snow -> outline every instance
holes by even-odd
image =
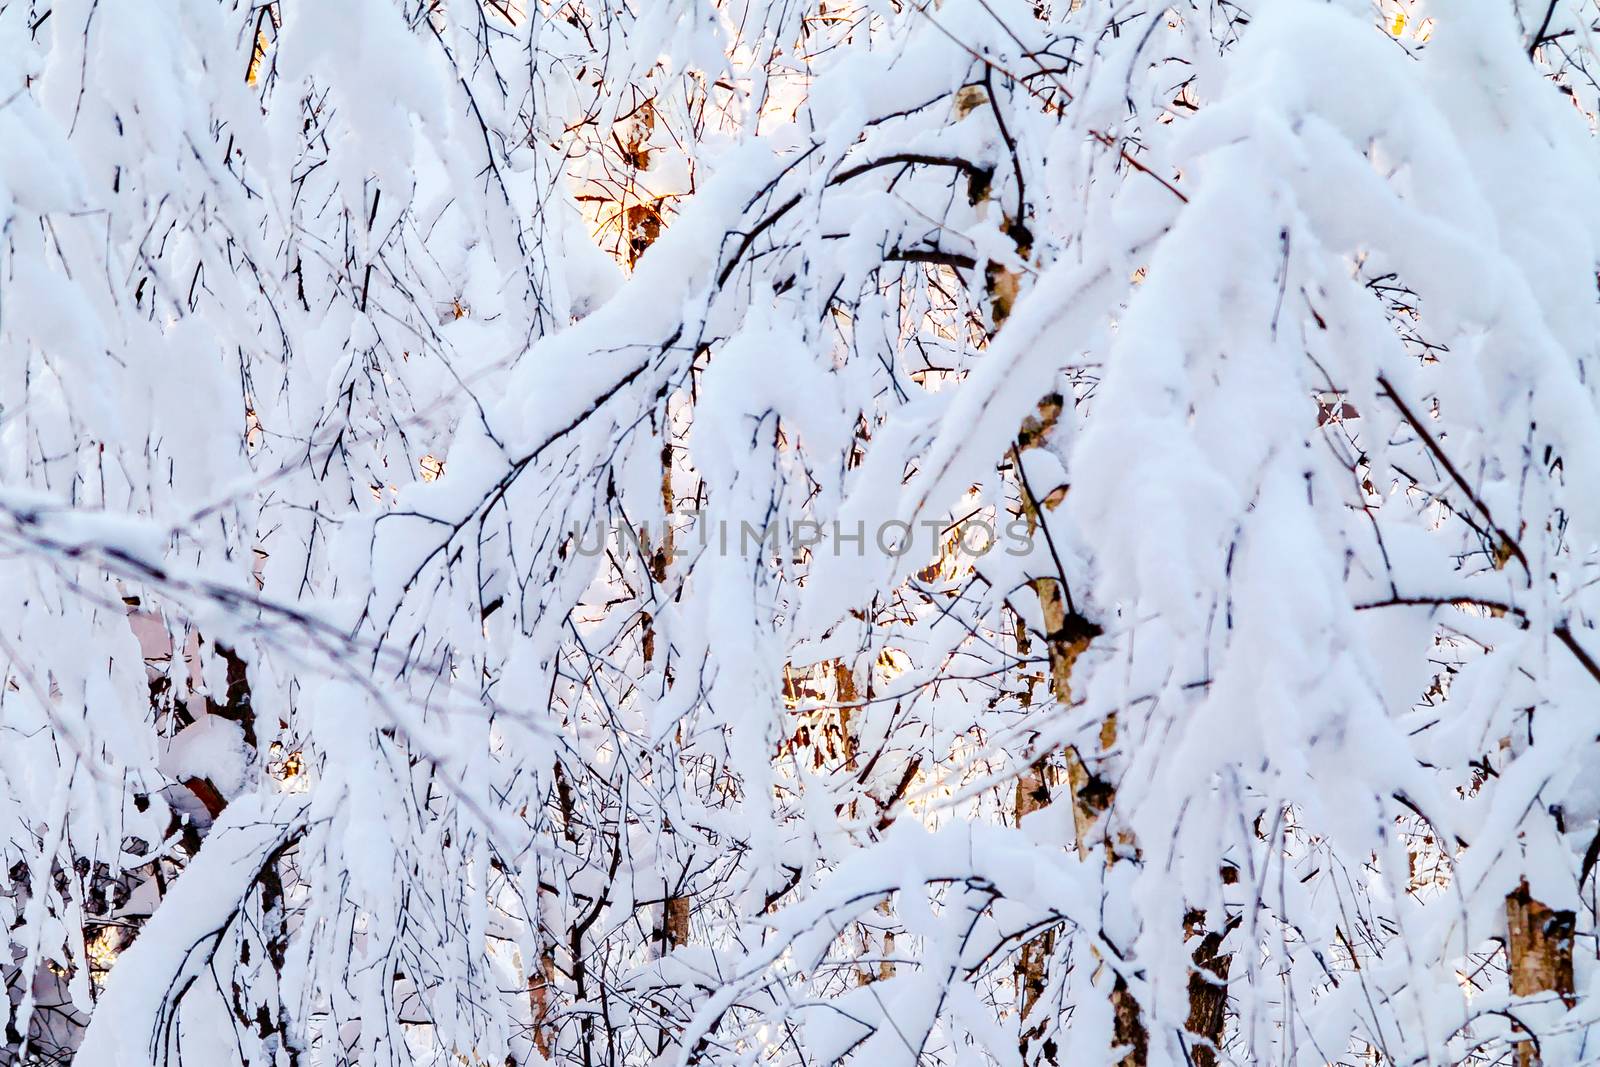
[[[1273,0],[1250,8],[959,0],[907,5],[681,0],[573,5],[200,2],[153,8],[62,0],[0,15],[0,904],[7,1059],[150,1067],[169,1062],[751,1065],[1114,1065],[1274,1064],[1510,1062],[1530,1031],[1546,1064],[1590,1062],[1593,1030],[1600,589],[1600,177],[1592,11],[1508,0]],[[1190,1017],[1204,934],[1218,935],[1226,1005],[1220,1031]],[[1523,885],[1572,945],[1511,939],[1507,899]],[[981,521],[1001,536],[987,552],[957,538]]]
[[[161,763],[161,770],[175,780],[206,779],[226,797],[230,797],[245,788],[250,757],[241,725],[215,715],[207,715],[185,727],[168,742]]]

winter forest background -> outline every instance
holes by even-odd
[[[0,0],[0,1064],[543,1067],[1164,1067],[1600,1063],[1600,153],[1600,5],[1593,0],[196,0]]]

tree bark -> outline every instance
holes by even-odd
[[[1120,974],[1115,978],[1110,999],[1114,1013],[1114,1040],[1119,1047],[1127,1046],[1128,1050],[1119,1062],[1120,1067],[1144,1067],[1148,1062],[1148,1033],[1144,1025],[1139,1004]]]
[[[1552,909],[1532,897],[1527,881],[1523,880],[1516,891],[1506,898],[1508,968],[1510,989],[1515,997],[1531,997],[1554,991],[1569,1008],[1575,1003],[1572,950],[1576,919],[1574,911]],[[1537,1043],[1530,1035],[1529,1039],[1519,1042],[1516,1048],[1517,1067],[1540,1067],[1544,1062]]]
[[[1047,931],[1032,938],[1022,946],[1017,963],[1016,976],[1020,1026],[1020,1052],[1025,1063],[1030,1061],[1030,1048],[1043,1034],[1045,1028],[1044,1019],[1030,1021],[1033,1011],[1043,993],[1047,983],[1046,965],[1054,946],[1053,932]],[[1047,806],[1051,802],[1046,762],[1042,759],[1037,761],[1017,780],[1015,804],[1016,819],[1019,827],[1026,816]]]
[[[1224,1033],[1227,983],[1232,954],[1219,951],[1226,932],[1217,931],[1204,934],[1192,955],[1194,966],[1190,973],[1188,988],[1190,1010],[1186,1025],[1188,1033],[1203,1040],[1187,1044],[1189,1057],[1195,1067],[1217,1067],[1219,1061],[1218,1050]],[[1186,927],[1197,933],[1204,928],[1205,912],[1193,909],[1186,917]]]

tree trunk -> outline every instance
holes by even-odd
[[[546,1059],[551,1059],[553,1049],[549,1027],[555,969],[553,954],[547,949],[540,954],[536,969],[529,974],[528,987],[532,1021],[532,1040],[540,1055]]]
[[[1144,1067],[1148,1062],[1148,1033],[1142,1020],[1142,1013],[1139,1005],[1120,974],[1115,979],[1110,999],[1114,1012],[1114,1039],[1118,1047],[1127,1046],[1128,1050],[1119,1062],[1121,1067]]]
[[[1029,1062],[1030,1047],[1042,1036],[1046,1025],[1043,1019],[1030,1022],[1030,1017],[1047,984],[1046,965],[1054,945],[1053,932],[1047,931],[1032,938],[1023,945],[1018,958],[1016,974],[1020,1026],[1020,1050],[1024,1063]],[[1017,781],[1015,807],[1017,823],[1020,827],[1025,816],[1046,807],[1050,801],[1046,762],[1042,759],[1033,764]]]
[[[1192,955],[1194,967],[1191,971],[1188,984],[1190,1010],[1186,1025],[1188,1033],[1203,1040],[1187,1044],[1189,1057],[1195,1067],[1216,1067],[1219,1062],[1218,1049],[1224,1032],[1227,983],[1232,954],[1219,952],[1225,933],[1221,931],[1205,933]],[[1186,927],[1194,933],[1204,929],[1205,913],[1194,909],[1186,917]]]
[[[1515,997],[1530,997],[1555,992],[1569,1008],[1574,1004],[1573,943],[1576,916],[1573,911],[1552,909],[1531,897],[1528,882],[1523,880],[1516,891],[1506,898],[1508,968],[1510,989]],[[1516,1049],[1517,1067],[1540,1067],[1544,1063],[1537,1043],[1530,1034],[1529,1039],[1519,1042]]]

